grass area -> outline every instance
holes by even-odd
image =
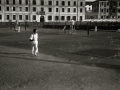
[[[46,29],[40,28],[38,29],[39,37],[39,56],[35,57],[31,55],[31,45],[29,41],[30,34],[32,33],[32,29],[28,28],[27,27],[27,31],[22,30],[20,33],[14,31],[9,29],[1,29],[0,32],[0,50],[1,48],[0,55],[0,89],[3,90],[58,90],[119,90],[120,88],[119,83],[120,85],[120,72],[119,67],[120,69],[119,58],[119,53],[120,41],[119,43],[120,38],[120,34],[116,32],[106,32],[100,31],[96,32],[92,31],[90,32],[90,36],[87,36],[87,31],[81,30],[77,31],[77,33],[72,35],[68,35],[68,29],[66,35],[64,35],[62,30],[54,29]]]
[[[44,29],[40,28],[38,29],[39,37],[39,52],[42,53],[63,58],[67,58],[65,59],[81,62],[90,62],[87,60],[79,60],[82,58],[87,58],[87,59],[91,57],[107,59],[119,59],[119,57],[114,57],[114,56],[119,54],[119,47],[120,47],[119,43],[120,37],[119,33],[115,32],[104,32],[100,31],[96,32],[92,31],[90,32],[90,36],[87,36],[87,31],[81,30],[77,31],[77,34],[69,35],[67,29],[67,33],[68,34],[64,35],[62,30],[52,29]],[[28,49],[29,50],[31,49],[31,45],[29,41],[30,33],[31,35],[32,31],[33,30],[29,29],[25,32],[26,31],[22,31],[19,33],[8,30],[9,31],[4,31],[0,33],[1,39],[1,45],[13,47],[24,49]]]

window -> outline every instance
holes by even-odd
[[[59,4],[59,2],[57,0],[56,3],[57,7]]]
[[[109,11],[109,9],[107,9],[107,14]]]
[[[19,7],[19,11],[22,11],[22,7]]]
[[[0,15],[0,21],[2,19],[2,15]]]
[[[52,8],[48,8],[48,11],[51,12],[52,12]]]
[[[68,8],[68,12],[70,12],[70,8]]]
[[[19,4],[22,4],[22,0],[19,0]]]
[[[41,5],[44,5],[44,0],[41,0]]]
[[[80,21],[82,21],[82,16],[80,16]]]
[[[33,20],[36,20],[36,15],[33,15]]]
[[[25,15],[25,20],[28,20],[28,15]]]
[[[55,20],[59,20],[59,16],[55,16]]]
[[[16,20],[16,15],[13,15],[13,20]]]
[[[110,16],[106,16],[107,20],[109,17]]]
[[[15,0],[13,0],[13,4],[15,4]]]
[[[16,11],[14,6],[13,8],[12,6],[13,11]]]
[[[101,19],[103,19],[103,16],[101,16]]]
[[[9,7],[7,5],[6,10],[9,11]]]
[[[76,16],[73,16],[73,20],[76,20]]]
[[[48,16],[48,20],[52,20],[52,16]]]
[[[120,9],[118,9],[118,13],[120,13]]]
[[[0,0],[0,4],[1,4],[1,0]]]
[[[120,16],[117,17],[120,18]]]
[[[52,1],[50,1],[49,0],[48,5],[52,5]]]
[[[67,16],[67,20],[70,20],[70,16]]]
[[[106,14],[106,8],[104,8],[104,14]]]
[[[89,12],[91,10],[90,6],[89,8]]]
[[[1,5],[0,7],[0,12],[1,10]]]
[[[44,8],[42,6],[41,11],[44,11]]]
[[[8,14],[6,17],[7,17],[7,20],[11,19],[10,18]]]
[[[22,20],[22,15],[19,15],[19,20]]]
[[[61,16],[61,20],[65,20],[65,16]]]
[[[26,0],[25,3],[27,6],[28,4],[28,0]]]
[[[6,4],[9,4],[9,0],[6,0]]]
[[[102,1],[102,7],[104,3]]]
[[[70,6],[70,1],[68,1],[68,6]]]
[[[82,8],[80,8],[80,13],[82,13]]]
[[[103,12],[103,9],[101,9],[101,12]]]
[[[109,2],[107,2],[107,6],[109,6]]]
[[[76,1],[74,1],[74,6],[76,6]]]
[[[83,6],[83,2],[80,2],[80,6]]]
[[[36,12],[36,7],[33,7],[33,12]]]
[[[33,5],[36,5],[36,0],[33,0]]]
[[[65,1],[62,1],[62,6],[66,5],[65,4]]]
[[[116,13],[116,9],[114,9],[113,8],[112,13]]]
[[[25,11],[28,11],[28,7],[25,7]]]
[[[62,8],[62,12],[64,12],[64,8]]]
[[[76,8],[73,8],[73,12],[76,12]]]
[[[56,8],[56,12],[58,12],[58,8]]]

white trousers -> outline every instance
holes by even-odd
[[[33,54],[37,55],[38,51],[38,41],[32,41],[32,54]]]

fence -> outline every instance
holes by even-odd
[[[109,30],[115,30],[120,29],[120,22],[81,22],[79,21],[75,23],[75,29],[78,30],[87,30],[87,26],[89,29],[94,29],[96,25],[98,29]],[[70,22],[42,22],[44,23],[40,22],[19,22],[20,27],[32,27],[39,28],[37,27],[50,28],[56,28],[63,29],[63,28],[66,24],[66,28],[69,29],[71,24]],[[15,22],[0,22],[0,28],[4,28],[8,27],[12,28],[15,27]]]

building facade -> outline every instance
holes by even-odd
[[[94,19],[120,19],[120,0],[98,0],[94,2],[93,2],[92,6],[93,4],[93,12],[97,12],[96,13],[97,18]]]
[[[0,0],[0,22],[8,22],[9,20],[14,21],[18,20],[20,22],[28,21],[31,22],[35,21],[40,22],[44,22],[42,21],[49,22],[61,22],[68,21],[72,19],[76,20],[77,21],[81,21],[85,19],[85,0]]]

